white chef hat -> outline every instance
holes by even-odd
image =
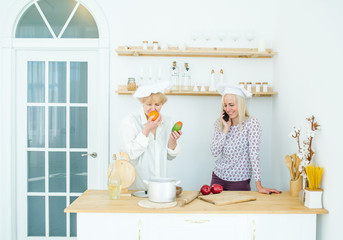
[[[159,92],[164,93],[165,90],[170,89],[172,85],[170,81],[161,81],[163,82],[158,82],[150,84],[143,85],[138,87],[138,88],[134,94],[133,96],[137,98],[140,98],[147,97],[154,93],[158,93]]]
[[[249,98],[252,97],[252,93],[244,88],[244,87],[239,86],[235,86],[227,84],[218,84],[217,87],[216,86],[218,92],[222,95],[229,94],[233,94],[241,96],[245,98]]]

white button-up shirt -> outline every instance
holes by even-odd
[[[166,159],[170,160],[174,159],[180,150],[179,145],[178,144],[174,150],[168,148],[168,143],[170,138],[171,130],[174,124],[169,117],[161,115],[162,120],[156,131],[156,138],[151,132],[147,138],[142,132],[142,130],[147,122],[147,118],[142,107],[139,112],[130,114],[122,120],[120,130],[120,151],[126,152],[129,155],[131,163],[133,163],[136,169],[136,179],[130,189],[135,190],[145,190],[147,187],[142,180],[148,180],[152,177],[166,177]]]

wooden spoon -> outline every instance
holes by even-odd
[[[295,175],[295,179],[293,180],[297,180],[299,178],[300,174],[299,168],[301,160],[297,155],[298,154],[293,154],[292,157],[294,159],[295,167],[295,172],[296,170]]]
[[[285,157],[285,161],[286,165],[288,168],[290,173],[291,179],[292,180],[294,180],[295,175],[294,177],[294,175],[293,164],[291,156],[287,155]]]

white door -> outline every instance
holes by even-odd
[[[27,51],[21,50],[16,53],[16,69],[17,109],[16,113],[17,137],[17,201],[18,239],[27,239],[68,238],[76,236],[76,218],[75,214],[64,213],[64,209],[82,193],[87,189],[97,189],[105,187],[106,179],[106,168],[108,160],[108,126],[107,121],[108,115],[106,91],[107,84],[105,79],[99,79],[99,54],[95,51]]]

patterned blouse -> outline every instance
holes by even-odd
[[[215,123],[215,130],[213,140],[211,144],[211,152],[214,157],[220,156],[215,162],[214,173],[220,178],[227,181],[243,181],[251,178],[253,171],[255,181],[261,181],[260,170],[260,166],[259,147],[261,135],[261,128],[257,118],[250,118],[241,124],[231,126],[227,135],[220,130],[220,118]]]

